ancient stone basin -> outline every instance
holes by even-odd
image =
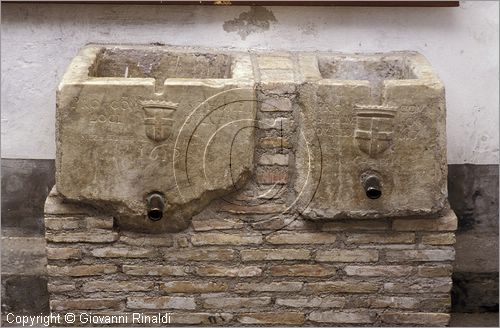
[[[186,228],[192,215],[198,212],[214,198],[229,192],[245,181],[252,171],[256,106],[252,68],[249,54],[233,52],[198,52],[189,49],[139,46],[107,46],[91,45],[81,50],[72,62],[59,87],[57,102],[57,191],[68,199],[86,202],[103,207],[110,213],[116,213],[122,227],[149,231],[180,230]]]
[[[297,213],[311,219],[395,217],[438,214],[447,206],[445,112],[444,88],[424,57],[414,52],[395,52],[383,54],[353,55],[330,53],[274,53],[218,51],[168,47],[90,45],[79,52],[65,75],[58,92],[57,127],[57,191],[69,200],[86,202],[117,216],[120,227],[157,232],[182,230],[187,227],[192,216],[200,211],[212,200],[237,190],[247,182],[253,171],[255,126],[274,129],[276,113],[294,113],[285,132],[293,144],[288,175],[292,178],[286,213]],[[265,114],[256,118],[258,108]]]
[[[407,216],[437,213],[447,206],[447,178],[444,87],[423,56],[410,52],[395,52],[386,54],[362,55],[313,54],[300,56],[299,61],[304,77],[304,82],[298,92],[300,106],[298,147],[296,157],[297,178],[295,188],[304,194],[300,202],[303,215],[310,218],[357,218]]]

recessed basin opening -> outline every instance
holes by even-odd
[[[120,49],[105,49],[98,54],[96,59],[89,71],[89,76],[94,77],[149,78],[156,78],[156,85],[161,87],[166,79],[173,78],[210,79],[226,79],[231,78],[231,68],[232,56],[225,54],[168,52],[160,49],[156,50]]]
[[[343,58],[319,57],[318,62],[319,69],[323,78],[338,80],[368,80],[371,84],[378,85],[384,80],[392,80],[415,79],[417,78],[410,66],[405,58],[397,59],[386,59],[382,57],[370,59],[350,58]]]

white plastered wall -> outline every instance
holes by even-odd
[[[472,163],[477,164],[497,164],[499,149],[499,93],[498,2],[461,2],[460,8],[372,8],[350,7],[270,7],[253,9],[249,19],[240,13],[251,11],[249,7],[224,6],[156,6],[4,4],[2,8],[1,64],[2,146],[2,158],[50,159],[55,157],[55,90],[66,67],[79,48],[90,42],[109,43],[149,43],[156,42],[175,45],[296,50],[327,50],[351,52],[379,52],[395,50],[416,50],[425,55],[435,68],[446,86],[447,110],[448,159],[450,164]]]

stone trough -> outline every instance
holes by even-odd
[[[241,51],[155,46],[89,45],[81,50],[70,65],[59,87],[57,102],[57,180],[45,206],[50,305],[53,313],[89,313],[104,318],[123,315],[126,325],[135,326],[145,323],[133,320],[137,312],[148,318],[168,314],[172,325],[261,325],[444,326],[449,322],[451,275],[457,219],[447,203],[446,172],[445,100],[443,85],[423,56],[414,52],[394,52],[382,54]],[[100,326],[94,322],[77,320],[74,324]]]

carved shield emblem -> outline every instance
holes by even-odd
[[[173,124],[173,115],[179,104],[165,101],[143,101],[141,104],[144,111],[144,119],[145,131],[148,138],[155,141],[163,141],[169,138],[172,132]]]
[[[371,157],[375,157],[388,149],[392,141],[394,128],[393,121],[396,112],[396,108],[394,107],[370,105],[355,105],[356,117],[355,140],[359,149]]]

